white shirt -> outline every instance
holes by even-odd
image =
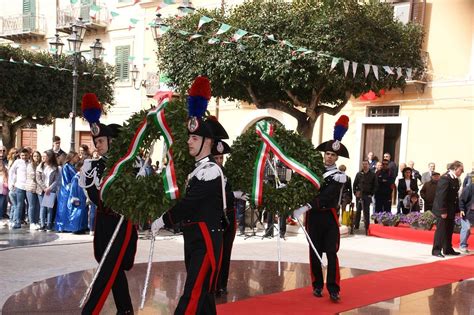
[[[27,168],[29,162],[26,161],[22,159],[16,159],[10,168],[9,173],[9,188],[11,191],[13,187],[20,188],[18,189],[26,190]]]

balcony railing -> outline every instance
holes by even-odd
[[[109,22],[109,16],[108,11],[105,5],[101,3],[96,3],[94,4],[80,5],[71,7],[64,9],[59,8],[57,11],[57,15],[56,28],[59,31],[69,33],[71,24],[75,23],[79,17],[81,18],[88,30],[96,30],[104,29],[108,26]]]
[[[46,33],[46,20],[44,16],[39,15],[26,15],[22,14],[20,15],[5,17],[0,18],[0,37],[6,38],[12,40],[33,38],[44,37]]]

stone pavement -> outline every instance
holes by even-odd
[[[0,261],[2,266],[0,276],[0,311],[7,299],[15,292],[37,281],[67,273],[93,268],[98,266],[93,257],[92,236],[88,235],[76,235],[65,233],[41,232],[30,232],[24,229],[19,232],[0,227],[0,234],[3,238],[0,242]],[[339,255],[341,267],[348,267],[375,271],[435,261],[439,258],[432,257],[430,245],[383,239],[358,234],[346,236],[341,239]],[[232,258],[236,260],[263,260],[274,261],[278,259],[277,238],[263,239],[259,236],[252,237],[247,239],[237,236],[234,245]],[[183,259],[183,240],[181,236],[174,235],[166,231],[161,231],[155,243],[154,261],[171,261]],[[288,232],[285,240],[280,239],[282,261],[308,263],[308,245],[303,233],[296,234]],[[136,263],[147,262],[150,243],[146,234],[142,234],[137,247]],[[11,242],[12,246],[5,245],[5,237],[11,241],[16,238],[29,239],[31,245],[19,246],[16,242]],[[39,239],[47,239],[46,243],[32,244],[31,240]],[[44,233],[51,233],[52,237],[45,237]],[[262,235],[264,231],[258,231],[257,235]]]

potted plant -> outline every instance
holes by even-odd
[[[418,220],[418,226],[420,229],[427,230],[431,230],[436,221],[436,216],[430,211],[426,211],[419,215]]]

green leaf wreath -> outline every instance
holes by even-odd
[[[136,178],[137,170],[133,165],[135,160],[125,164],[123,171],[118,177],[104,196],[104,202],[116,212],[137,223],[142,223],[150,219],[154,219],[160,216],[170,208],[176,201],[169,200],[165,195],[162,177],[159,174]],[[186,105],[183,99],[177,100],[173,99],[166,108],[165,115],[167,122],[171,129],[174,139],[172,146],[177,182],[182,196],[184,192],[186,176],[192,169],[194,163],[192,158],[188,154],[186,121],[187,117]],[[147,110],[142,110],[129,118],[124,124],[122,130],[117,138],[113,140],[108,156],[106,168],[106,175],[117,161],[125,155],[136,131],[148,112]],[[155,141],[163,136],[155,125],[151,124],[140,147],[147,156]],[[155,149],[162,149],[157,145]]]
[[[235,190],[239,189],[250,194],[252,189],[252,183],[255,159],[256,160],[259,147],[262,142],[255,132],[255,126],[252,126],[242,135],[238,137],[232,146],[232,152],[225,166],[226,170],[226,174]],[[262,207],[271,212],[281,215],[285,215],[290,214],[293,210],[310,201],[318,194],[317,189],[306,179],[293,171],[291,179],[284,188],[276,189],[274,183],[269,182],[264,184],[263,191],[263,200]],[[313,171],[318,177],[322,178],[321,174],[324,168],[322,158],[320,152],[316,151],[311,142],[292,131],[287,130],[280,124],[274,123],[275,128],[273,137],[280,146],[284,152]]]

